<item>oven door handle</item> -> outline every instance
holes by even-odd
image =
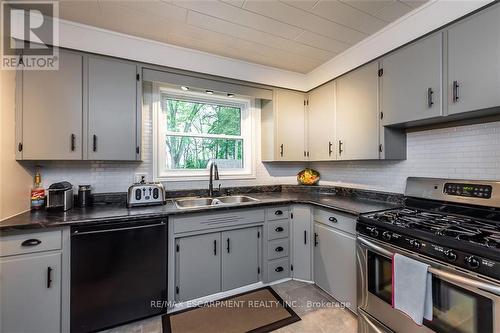
[[[500,286],[459,275],[450,272],[437,269],[431,266],[428,271],[432,274],[443,279],[453,282],[476,288],[482,290],[492,293],[500,297]],[[360,243],[369,249],[373,251],[386,257],[392,258],[394,253],[383,248],[362,237],[356,237]]]

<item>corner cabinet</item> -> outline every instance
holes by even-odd
[[[135,63],[64,50],[59,50],[59,69],[54,71],[19,70],[16,77],[16,159],[22,160],[140,160],[140,138],[141,128],[140,87],[137,67]]]
[[[336,80],[336,113],[335,130],[337,138],[337,160],[354,160],[379,159],[379,123],[378,100],[378,62],[373,62],[355,70],[341,77]]]
[[[305,133],[306,126],[305,109],[306,98],[304,93],[300,92],[282,89],[275,89],[273,96],[273,101],[263,101],[261,106],[262,114],[261,119],[262,147],[262,161],[302,161],[307,160]]]
[[[308,140],[307,138],[308,145],[309,159],[313,161],[320,161],[335,160],[337,156],[335,146],[335,82],[330,82],[309,92],[307,99],[307,110]]]
[[[500,5],[497,4],[471,16],[451,26],[447,30],[448,63],[447,70],[448,114],[453,115],[483,109],[500,107]]]

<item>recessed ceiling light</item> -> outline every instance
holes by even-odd
[[[181,86],[181,89],[185,91],[188,91],[189,89],[189,87],[185,86]]]
[[[206,90],[206,93],[210,95],[212,95],[214,92],[211,90]]]
[[[233,97],[236,96],[232,93],[228,93],[227,96],[229,97]]]

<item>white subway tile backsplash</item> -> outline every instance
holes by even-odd
[[[322,175],[322,184],[341,184],[364,188],[403,193],[407,176],[414,176],[471,179],[487,179],[500,180],[500,121],[491,123],[439,129],[408,133],[407,138],[407,161],[370,161],[348,162],[331,162],[311,163],[311,167],[317,169]]]

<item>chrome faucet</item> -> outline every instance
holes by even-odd
[[[218,180],[220,179],[219,176],[217,163],[213,160],[212,159],[209,163],[209,186],[208,193],[209,197],[213,197],[214,192],[213,187],[213,180]],[[219,184],[219,188],[220,190],[220,186]]]

